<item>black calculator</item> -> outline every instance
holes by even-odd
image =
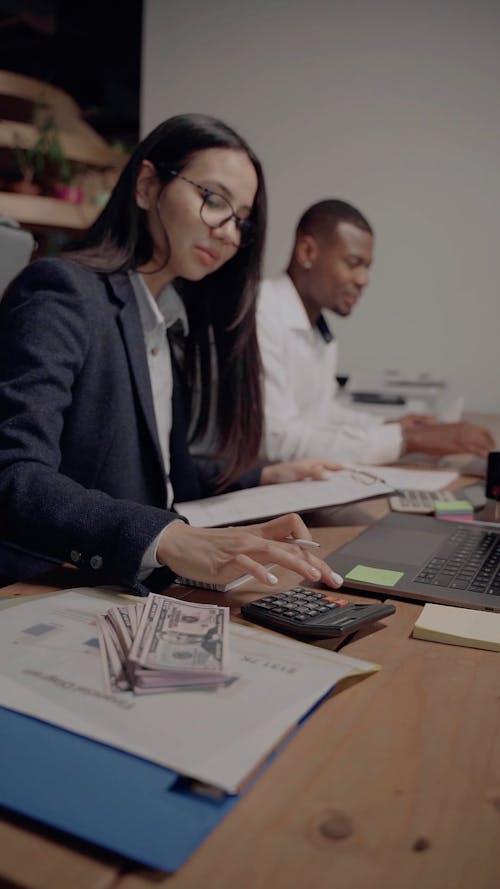
[[[241,607],[242,616],[251,621],[281,632],[318,638],[325,637],[336,637],[352,633],[364,626],[387,616],[395,612],[395,607],[390,604],[362,604],[350,603],[337,594],[309,590],[302,587],[297,587],[284,592],[266,596]]]

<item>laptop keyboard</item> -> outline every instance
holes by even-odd
[[[428,585],[470,591],[482,594],[500,595],[500,535],[480,529],[467,528],[457,529],[415,578],[415,582],[424,583]]]

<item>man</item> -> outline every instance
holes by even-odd
[[[351,313],[368,283],[374,248],[374,232],[368,221],[357,209],[344,201],[332,199],[313,204],[304,214],[297,227],[293,249],[286,273],[262,283],[257,314],[258,335],[264,371],[265,401],[265,457],[270,460],[288,460],[314,456],[343,462],[390,464],[406,453],[418,452],[436,456],[457,453],[471,453],[483,456],[495,446],[487,430],[469,423],[440,424],[410,415],[387,424],[373,415],[340,405],[336,397],[337,345],[331,327],[332,313],[345,317]]]

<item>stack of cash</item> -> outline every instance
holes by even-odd
[[[229,650],[228,634],[229,620],[229,608],[188,602],[151,593],[145,602],[130,605],[118,604],[96,619],[99,638],[105,690],[110,693],[132,690],[138,694],[183,690],[197,690],[213,688],[228,682]]]

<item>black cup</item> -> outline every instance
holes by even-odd
[[[486,479],[486,497],[491,500],[500,501],[500,451],[491,451],[488,456]]]

